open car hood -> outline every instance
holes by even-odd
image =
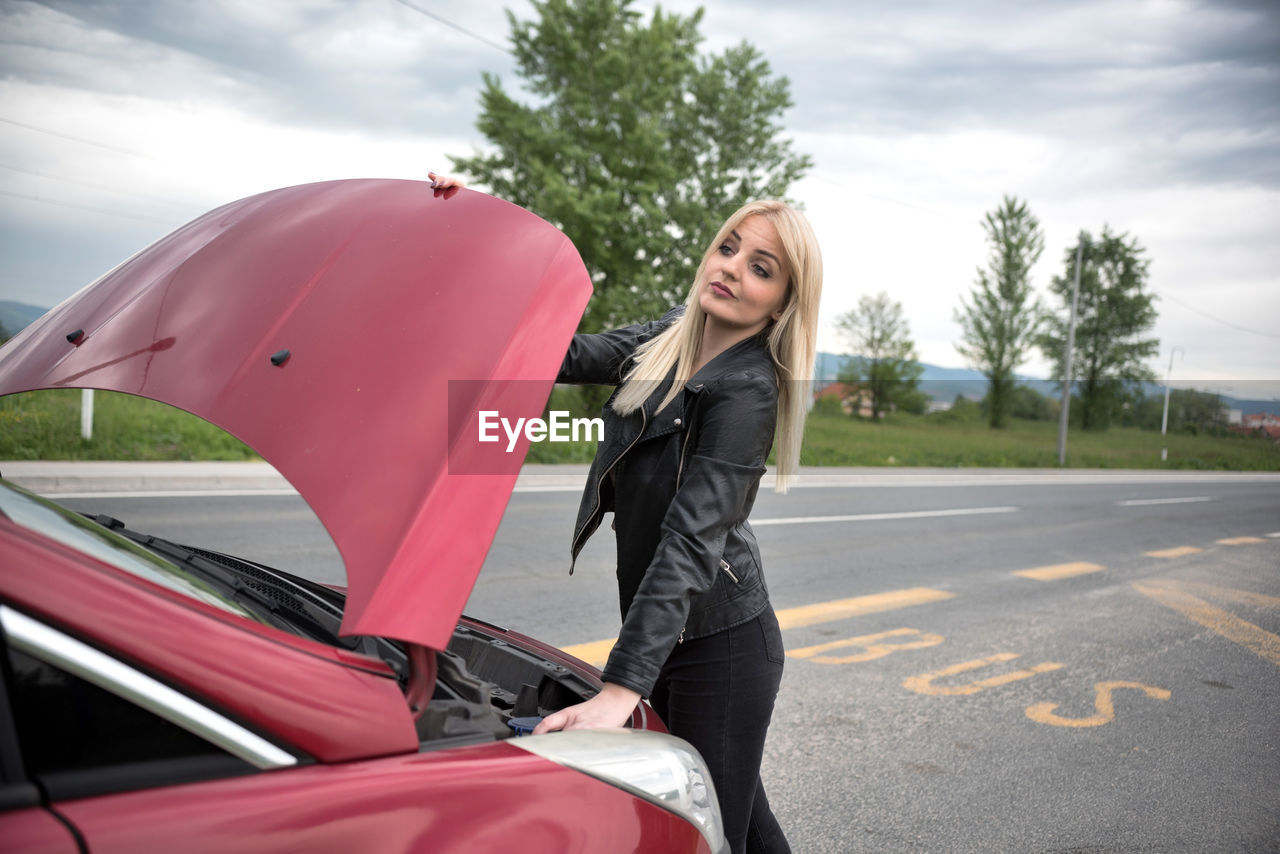
[[[493,411],[510,420],[539,416],[591,290],[590,278],[570,241],[551,225],[522,209],[482,193],[435,193],[427,183],[390,180],[349,180],[298,186],[256,195],[212,211],[157,242],[43,316],[0,350],[0,394],[63,386],[128,392],[176,406],[217,425],[252,447],[295,486],[333,538],[345,562],[349,596],[342,634],[382,635],[438,649],[446,647],[499,524],[528,444],[523,438],[509,454],[506,441],[478,443],[477,412]]]

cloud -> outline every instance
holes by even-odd
[[[331,0],[302,3],[263,3],[238,0],[184,4],[165,2],[85,3],[53,1],[47,4],[16,3],[4,13],[5,49],[0,72],[37,84],[84,87],[103,94],[123,94],[160,99],[209,100],[265,119],[322,129],[351,128],[429,133],[456,119],[471,123],[481,82],[477,66],[477,42],[393,1],[377,7]],[[479,44],[486,53],[484,66],[500,73],[511,69],[510,56]],[[475,25],[493,28],[492,18]]]
[[[752,29],[776,72],[789,76],[796,105],[788,125],[796,133],[852,134],[893,138],[967,130],[1015,132],[1074,141],[1080,145],[1136,145],[1129,181],[1150,186],[1169,178],[1198,183],[1280,181],[1280,6],[1263,3],[1193,5],[1185,2],[1112,3],[1087,1],[1025,4],[1003,2],[805,3],[803,15],[790,6],[751,4],[711,8],[705,29],[714,32],[736,16],[758,22]],[[1218,145],[1206,145],[1211,134],[1220,138]]]
[[[373,16],[366,7],[345,3],[271,4],[233,2],[92,4],[19,2],[0,5],[0,220],[4,227],[0,291],[8,298],[49,306],[146,244],[202,212],[233,199],[291,183],[359,176],[423,178],[428,169],[445,166],[447,153],[470,153],[480,77],[475,42],[390,1]],[[502,62],[510,57],[481,45]]]

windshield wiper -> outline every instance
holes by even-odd
[[[342,616],[341,611],[317,600],[302,588],[258,566],[230,556],[180,544],[155,536],[130,530],[120,521],[111,517],[97,516],[94,521],[193,572],[218,587],[242,605],[279,627],[333,644],[349,645],[347,641],[338,637]]]

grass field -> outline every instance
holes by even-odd
[[[94,435],[87,443],[79,434],[80,391],[56,390],[0,398],[0,460],[60,459],[149,460],[243,460],[256,458],[248,448],[215,427],[178,410],[148,400],[104,392],[96,393]],[[1057,466],[1057,423],[1016,421],[1006,430],[993,431],[980,421],[961,421],[938,416],[890,415],[885,423],[877,424],[831,413],[813,413],[808,422],[801,464],[824,466],[1049,467]],[[1128,428],[1114,428],[1101,432],[1070,431],[1067,443],[1067,466],[1078,468],[1206,469],[1280,471],[1280,445],[1265,439],[1232,435],[1220,437],[1159,433]],[[593,443],[533,444],[528,458],[531,463],[589,462],[595,449]],[[1168,461],[1160,461],[1160,448],[1168,447]]]
[[[808,421],[801,463],[807,465],[979,467],[1057,467],[1058,426],[1056,422],[1014,420],[1008,429],[992,430],[982,421],[947,422],[932,416],[891,415],[883,425],[839,415],[815,414]],[[1101,432],[1068,431],[1065,463],[1074,468],[1148,468],[1280,471],[1280,446],[1268,440],[1231,434],[1221,437],[1180,434],[1163,436],[1153,431],[1115,427]],[[1168,447],[1168,461],[1161,462],[1161,447]]]
[[[189,414],[160,403],[128,395],[95,391],[93,439],[85,442],[80,436],[80,390],[52,390],[0,397],[0,460],[251,460],[257,457],[249,448],[220,429]]]

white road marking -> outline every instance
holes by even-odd
[[[996,514],[1017,512],[1019,508],[1012,506],[963,508],[936,510],[894,512],[848,515],[824,516],[784,517],[749,520],[753,527],[773,525],[845,522],[854,522],[960,516]]]
[[[1165,498],[1157,499],[1137,499],[1120,501],[1116,502],[1116,506],[1140,506],[1207,502],[1217,500],[1213,497],[1201,496],[1194,497]]]
[[[977,473],[917,473],[895,470],[890,473],[830,474],[820,474],[821,469],[804,472],[792,486],[792,490],[815,489],[856,489],[913,488],[1026,486],[1110,486],[1139,484],[1276,482],[1276,473],[1231,472],[1219,474],[1204,472],[1185,474],[1172,473],[1110,472],[1001,473],[988,471]],[[522,475],[513,491],[517,493],[528,492],[581,492],[585,483],[585,475],[545,475],[540,472]],[[765,475],[760,484],[761,492],[772,491],[775,477],[771,473]],[[555,482],[537,485],[537,477],[555,478]]]
[[[120,498],[182,498],[205,497],[247,497],[270,496],[298,496],[297,490],[292,489],[220,489],[111,491],[103,492],[56,492],[46,493],[45,497],[55,500],[72,499]]]
[[[515,493],[581,493],[584,488],[583,484],[577,485],[526,486],[516,486],[512,491]]]
[[[831,516],[784,517],[749,520],[752,526],[873,521],[995,514],[1016,512],[1019,508],[1011,506],[963,508],[921,511],[910,511]],[[204,490],[150,490],[111,492],[77,492],[59,493],[50,497],[58,499],[116,498],[188,498],[211,497],[297,496],[296,489],[262,489],[250,490],[208,489]],[[561,491],[558,487],[517,491]]]

